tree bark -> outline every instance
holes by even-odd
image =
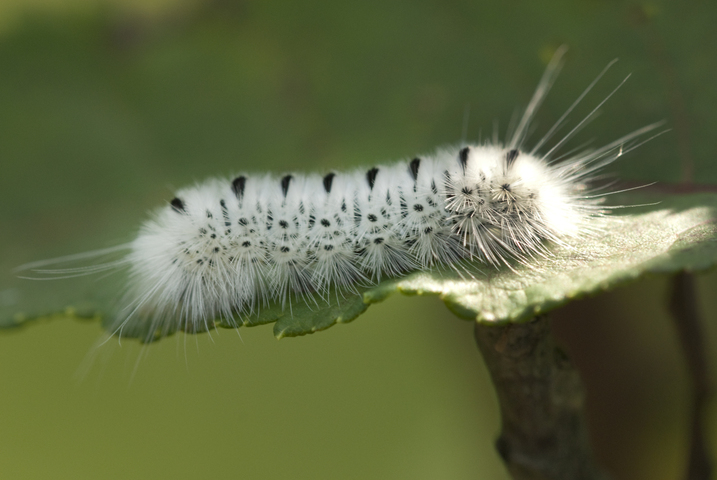
[[[494,326],[475,323],[475,338],[492,378],[498,397],[502,419],[502,431],[496,443],[496,447],[514,480],[605,480],[609,478],[595,463],[590,447],[583,413],[584,399],[583,387],[578,373],[566,355],[555,345],[548,317],[538,317],[529,323]]]

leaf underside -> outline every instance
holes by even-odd
[[[335,324],[350,322],[360,315],[372,304],[382,301],[396,292],[408,295],[438,295],[452,312],[464,319],[494,324],[526,321],[577,298],[608,290],[650,274],[669,274],[679,271],[702,271],[713,267],[717,261],[717,193],[688,194],[660,198],[659,204],[614,211],[624,215],[612,214],[601,220],[603,233],[590,238],[573,241],[564,246],[551,246],[551,256],[531,258],[525,264],[519,263],[499,269],[473,262],[467,262],[456,267],[415,272],[399,278],[385,280],[377,285],[359,288],[357,292],[333,292],[326,298],[294,298],[283,307],[277,304],[266,307],[256,314],[232,320],[242,327],[274,323],[275,337],[298,336],[326,329]],[[33,314],[7,301],[0,315],[0,328],[18,327],[31,320],[45,318],[52,313],[61,313],[78,318],[103,317],[107,325],[112,322],[108,300]],[[122,336],[144,338],[147,332],[143,326],[123,329]],[[622,196],[625,205],[655,201],[642,195]],[[235,328],[234,323],[224,320],[212,326]],[[9,289],[0,291],[0,304],[9,294]]]

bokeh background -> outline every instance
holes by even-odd
[[[4,282],[12,268],[27,261],[101,248],[130,240],[148,211],[172,198],[173,189],[205,178],[245,170],[324,170],[396,160],[461,140],[466,105],[470,105],[468,138],[490,137],[495,120],[503,133],[513,113],[527,102],[553,50],[563,43],[570,47],[565,68],[538,117],[536,138],[548,128],[612,58],[621,58],[580,108],[584,115],[629,73],[633,75],[579,138],[604,143],[662,118],[673,130],[614,165],[616,175],[634,181],[717,183],[713,133],[717,125],[717,6],[699,1],[515,0],[504,2],[446,0],[337,2],[333,1],[1,0],[0,11],[0,265]],[[467,322],[454,318],[436,298],[395,298],[373,307],[355,322],[307,337],[275,341],[270,326],[167,339],[144,349],[134,341],[104,344],[86,372],[87,358],[101,332],[99,323],[56,316],[0,335],[0,475],[4,478],[104,478],[508,479],[492,444],[499,429],[499,408]],[[555,314],[555,331],[586,377],[589,422],[597,455],[617,479],[679,479],[686,455],[688,394],[684,366],[665,307],[668,281],[658,277],[575,303]],[[72,282],[31,282],[26,291],[39,306],[63,307],[85,295]],[[702,276],[699,285],[712,369],[717,345],[715,274]],[[711,439],[717,441],[717,416],[710,417]]]

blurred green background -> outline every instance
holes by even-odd
[[[456,0],[331,2],[128,0],[2,0],[0,10],[0,268],[5,273],[23,262],[110,246],[130,240],[148,211],[171,198],[173,189],[212,176],[244,170],[322,170],[396,160],[460,140],[465,104],[470,104],[469,139],[490,136],[495,119],[503,132],[513,112],[528,101],[552,51],[563,43],[570,47],[564,71],[538,117],[536,138],[552,124],[611,59],[621,58],[580,109],[585,114],[628,73],[634,74],[580,137],[600,144],[663,118],[673,130],[614,165],[613,172],[630,180],[674,182],[686,174],[701,183],[717,183],[717,164],[713,158],[717,87],[717,8],[708,2],[550,1],[473,2]],[[499,429],[498,407],[468,323],[454,318],[435,298],[400,298],[373,307],[355,322],[307,337],[275,341],[268,326],[187,337],[179,335],[144,349],[134,341],[104,344],[81,381],[74,378],[101,333],[98,323],[59,318],[0,335],[0,477],[5,478],[285,478],[508,479],[492,444]],[[555,330],[585,375],[589,418],[597,455],[617,479],[675,479],[681,476],[686,448],[687,382],[671,325],[665,313],[666,279],[654,278],[601,296],[576,302],[556,314]],[[69,282],[32,282],[26,289],[36,305],[61,306],[83,294]],[[717,343],[715,274],[699,280],[712,366]],[[708,419],[717,440],[717,418]]]

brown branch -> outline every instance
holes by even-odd
[[[584,398],[582,385],[577,371],[564,353],[555,346],[547,317],[538,317],[529,323],[504,326],[491,326],[475,323],[475,338],[491,375],[499,400],[502,419],[502,431],[496,446],[514,480],[604,480],[608,478],[594,462],[588,439],[583,413]]]
[[[673,276],[670,308],[686,361],[692,385],[692,394],[691,429],[690,447],[686,480],[710,480],[713,469],[711,459],[707,449],[704,428],[704,418],[712,393],[712,386],[708,370],[697,303],[694,275],[686,272],[681,272]]]

